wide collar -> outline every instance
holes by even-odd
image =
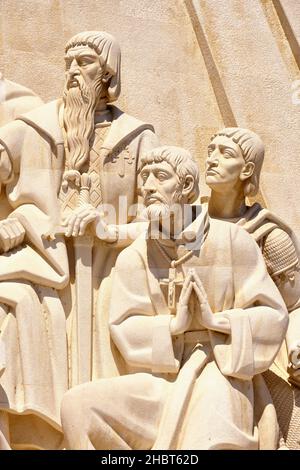
[[[62,104],[62,100],[55,100],[37,108],[27,113],[17,117],[17,119],[21,120],[41,132],[45,134],[57,145],[64,143],[62,130],[59,124],[59,115]],[[154,129],[152,125],[143,122],[125,113],[115,106],[109,104],[109,108],[112,114],[112,122],[106,137],[101,147],[109,153],[126,139],[138,134],[144,130],[148,129],[154,132]]]

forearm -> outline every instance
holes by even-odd
[[[124,248],[130,245],[140,235],[147,230],[148,226],[148,222],[133,222],[128,224],[114,225],[111,224],[106,226],[106,228],[101,230],[97,227],[96,230],[96,234],[98,238],[119,248]]]
[[[119,324],[111,324],[110,327],[112,338],[128,365],[138,368],[148,369],[152,371],[165,372],[177,372],[179,364],[174,355],[172,339],[170,328],[171,317],[167,315],[145,316],[136,314],[129,317]]]

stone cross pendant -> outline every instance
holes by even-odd
[[[161,279],[160,281],[160,285],[163,286],[168,286],[167,303],[171,314],[175,314],[176,312],[176,286],[181,286],[183,285],[183,281],[181,273],[178,273],[176,267],[171,266],[169,269],[169,275],[168,279]]]

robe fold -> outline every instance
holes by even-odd
[[[74,258],[72,241],[66,242],[63,236],[59,235],[53,240],[45,239],[45,234],[53,233],[61,223],[61,211],[59,197],[62,178],[65,168],[65,158],[63,134],[59,124],[59,112],[62,102],[58,99],[23,115],[0,129],[0,144],[5,150],[13,166],[13,175],[6,187],[7,198],[11,208],[10,217],[17,218],[25,228],[26,234],[24,243],[13,251],[0,255],[0,301],[9,308],[0,315],[1,329],[0,340],[1,344],[2,374],[0,378],[1,392],[0,408],[14,412],[36,413],[60,430],[59,408],[62,396],[71,385],[77,354],[72,335],[74,308]],[[140,154],[158,144],[153,127],[126,114],[114,106],[109,106],[113,118],[106,138],[99,149],[102,163],[102,202],[112,204],[118,212],[119,196],[127,196],[128,207],[137,202],[137,172]],[[93,271],[95,300],[94,315],[94,353],[95,375],[101,374],[100,366],[103,362],[98,344],[106,319],[96,317],[96,309],[101,317],[106,304],[99,308],[97,299],[103,279],[108,278],[119,251],[117,244],[111,246],[96,239],[93,250]],[[121,223],[128,223],[132,219],[125,210],[125,219]],[[67,345],[67,333],[70,338]],[[105,339],[103,349],[107,346]],[[14,354],[17,359],[13,362]]]
[[[192,257],[180,267],[185,276],[189,268],[193,268],[201,279],[213,314],[225,316],[229,320],[231,333],[227,335],[206,329],[201,323],[200,307],[195,299],[190,308],[193,319],[189,332],[172,337],[170,331],[170,315],[158,280],[168,277],[168,268],[153,240],[147,240],[142,236],[120,254],[115,267],[110,314],[110,328],[112,337],[127,365],[128,381],[133,381],[136,373],[145,372],[165,379],[166,383],[172,383],[156,442],[153,449],[191,448],[238,448],[243,449],[276,448],[278,435],[275,413],[266,413],[267,408],[273,407],[263,380],[255,379],[272,364],[286,333],[288,320],[286,308],[277,289],[266,270],[263,258],[257,245],[244,230],[232,224],[211,219],[207,237],[200,250],[194,249]],[[259,419],[266,415],[274,417],[267,425]],[[256,401],[260,403],[259,416],[255,415]],[[192,225],[192,230],[197,230],[197,219]],[[178,248],[174,242],[174,260]],[[264,406],[257,397],[265,397]]]

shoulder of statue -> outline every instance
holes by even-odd
[[[297,248],[294,243],[294,241],[288,233],[283,229],[279,227],[276,227],[266,236],[263,242],[262,249],[263,253],[269,273],[273,276],[278,275],[293,268],[296,268],[299,264],[299,255],[297,252]]]
[[[132,270],[134,266],[144,264],[144,262],[147,258],[147,241],[144,234],[141,234],[137,239],[133,241],[133,243],[121,251],[119,255],[117,260],[116,267],[123,267],[128,265]]]
[[[114,105],[110,105],[108,106],[112,114],[112,120],[118,122],[118,125],[123,126],[128,129],[128,133],[129,133],[136,130],[146,130],[146,129],[150,130],[154,133],[154,128],[152,124],[143,122],[143,121],[132,116],[124,112],[119,108]]]
[[[55,100],[50,102],[36,108],[27,113],[21,115],[16,118],[16,120],[23,121],[29,126],[42,133],[49,137],[56,145],[63,143],[63,137],[59,123],[58,115],[59,113],[59,108],[61,104],[61,100]]]

